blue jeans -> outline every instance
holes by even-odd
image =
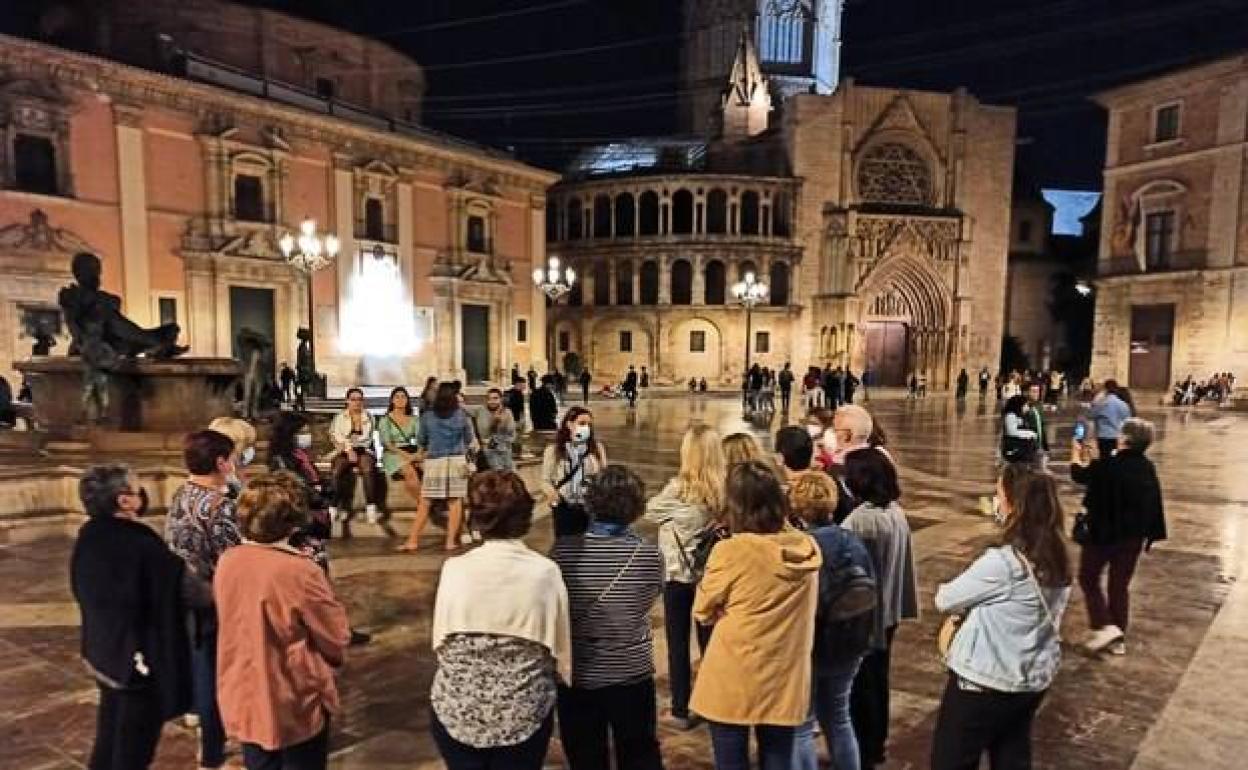
[[[217,646],[215,625],[212,631],[206,633],[197,645],[192,645],[193,703],[194,711],[199,718],[200,740],[200,767],[217,768],[224,764],[226,736],[219,711],[216,694]]]
[[[756,725],[735,725],[709,722],[716,770],[750,770],[749,751],[749,735],[752,728],[758,745],[759,767],[763,770],[791,770],[794,751],[795,728],[790,726]]]
[[[862,658],[855,658],[832,670],[815,673],[812,679],[812,692],[811,715],[805,724],[798,728],[795,737],[794,770],[818,770],[817,751],[814,736],[814,727],[817,720],[827,742],[833,770],[861,770],[859,748],[849,712],[850,691]]]

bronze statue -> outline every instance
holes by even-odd
[[[84,411],[88,420],[97,421],[104,417],[108,408],[108,373],[115,369],[121,358],[142,355],[154,358],[170,358],[184,353],[187,349],[176,342],[180,330],[177,324],[166,324],[153,329],[143,329],[122,314],[120,297],[100,289],[101,262],[97,256],[88,252],[79,252],[72,260],[71,269],[76,282],[59,290],[58,300],[71,336],[69,355],[81,356],[84,374],[82,395]]]
[[[32,356],[46,356],[50,355],[51,348],[57,344],[54,336],[45,329],[40,329],[35,332],[34,337],[35,341],[32,347]]]

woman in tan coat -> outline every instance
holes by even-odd
[[[715,545],[695,597],[694,618],[699,622],[716,626],[692,692],[691,709],[709,721],[717,770],[743,770],[749,767],[749,733],[753,727],[763,770],[788,770],[792,760],[795,728],[806,720],[810,702],[811,659],[817,591],[817,575],[823,559],[812,538],[788,526],[789,505],[773,470],[761,461],[746,461],[729,469],[726,493],[726,519],[733,536]]]

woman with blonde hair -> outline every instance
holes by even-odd
[[[236,499],[244,486],[243,479],[239,474],[247,474],[242,469],[250,465],[256,456],[257,431],[254,426],[245,420],[233,417],[222,417],[214,419],[207,428],[227,437],[235,444],[230,458],[236,466],[236,473],[227,480],[228,494]]]
[[[698,577],[694,568],[694,547],[704,529],[717,520],[722,510],[727,465],[719,432],[707,425],[695,424],[688,429],[681,442],[679,471],[656,496],[647,503],[645,518],[659,525],[658,541],[664,557],[666,572],[663,595],[664,614],[672,697],[670,722],[682,729],[691,729],[696,723],[688,709],[692,678],[690,655],[690,628],[692,624],[692,609]],[[700,648],[704,650],[709,640],[709,630],[697,624],[696,629]]]

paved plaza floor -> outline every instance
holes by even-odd
[[[1144,409],[1161,431],[1153,451],[1165,491],[1171,538],[1142,559],[1135,583],[1129,655],[1121,658],[1090,659],[1073,646],[1086,631],[1086,616],[1078,590],[1062,625],[1066,644],[1063,669],[1040,710],[1035,729],[1035,767],[1062,770],[1090,768],[1183,769],[1243,768],[1248,754],[1248,590],[1240,579],[1248,560],[1248,415],[1205,410]],[[934,396],[916,402],[882,397],[868,404],[888,431],[890,448],[902,468],[903,502],[914,530],[924,617],[899,629],[893,656],[890,769],[925,768],[943,673],[933,648],[939,617],[931,607],[935,586],[958,573],[994,536],[994,524],[977,512],[979,497],[992,493],[996,404]],[[431,607],[441,558],[434,554],[440,531],[428,533],[429,554],[402,557],[380,536],[332,543],[334,580],[357,625],[376,632],[373,645],[352,650],[340,678],[345,712],[333,727],[333,768],[441,768],[428,731],[432,656],[429,645]],[[77,614],[68,591],[67,562],[71,539],[59,538],[0,548],[0,768],[82,768],[93,734],[95,690],[77,659]],[[615,402],[596,407],[598,432],[613,462],[630,464],[656,493],[676,467],[680,435],[692,420],[706,421],[723,431],[750,430],[764,437],[784,422],[751,426],[742,421],[737,402],[724,398],[673,398],[641,402],[634,413]],[[711,768],[706,728],[682,734],[663,728],[661,737],[668,768]],[[195,768],[194,733],[179,725],[168,725],[156,767]],[[1064,480],[1072,411],[1046,414],[1057,433],[1053,470]],[[659,608],[654,615],[661,696],[666,699],[666,670]],[[551,545],[549,519],[537,522],[530,541],[541,550]],[[1079,500],[1074,486],[1063,480],[1069,513]],[[549,766],[561,767],[557,741],[553,742]]]

